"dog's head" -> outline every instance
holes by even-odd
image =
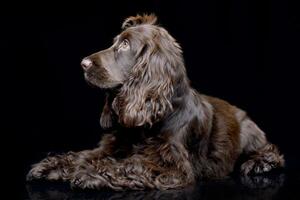
[[[138,58],[140,58],[144,52],[143,51],[147,43],[154,38],[154,35],[156,31],[154,25],[156,21],[156,17],[153,15],[141,16],[131,17],[125,20],[122,26],[123,32],[122,32],[114,38],[113,45],[107,49],[97,52],[84,58],[81,63],[82,67],[84,70],[85,79],[89,82],[101,88],[113,88],[124,83],[128,79],[134,65],[136,65]]]
[[[112,46],[102,51],[93,54],[84,58],[81,64],[84,70],[84,74],[87,81],[101,88],[112,89],[118,88],[118,93],[114,101],[113,106],[114,110],[119,116],[119,121],[126,126],[130,127],[135,126],[140,126],[146,123],[151,124],[162,118],[168,110],[172,110],[171,98],[174,92],[174,84],[181,81],[185,75],[181,49],[179,45],[169,34],[165,29],[156,24],[156,15],[136,15],[138,16],[126,18],[122,26],[122,32],[115,38]]]

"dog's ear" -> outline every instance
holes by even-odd
[[[172,99],[175,89],[175,85],[183,76],[181,75],[185,73],[180,47],[170,35],[165,31],[161,31],[156,34],[154,38],[148,41],[148,42],[141,52],[141,54],[138,58],[137,63],[131,71],[128,81],[124,83],[118,94],[117,94],[112,106],[119,117],[119,123],[127,127],[136,127],[146,125],[146,124],[151,126],[156,122],[160,121],[168,112],[173,110]]]
[[[104,107],[103,108],[100,119],[100,124],[103,129],[107,129],[111,128],[113,124],[112,115],[111,104],[110,106],[111,102],[109,100],[109,94],[106,94]]]
[[[125,28],[136,26],[142,24],[155,24],[157,20],[157,17],[153,14],[148,15],[144,14],[142,15],[132,16],[127,18],[127,20],[126,18],[122,25],[122,29],[127,29]]]

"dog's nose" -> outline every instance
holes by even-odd
[[[92,65],[92,61],[89,59],[83,59],[81,63],[82,68],[85,70],[89,69]]]

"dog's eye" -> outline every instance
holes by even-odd
[[[128,50],[130,46],[129,43],[129,42],[126,38],[125,41],[124,39],[120,45],[119,49],[124,50]]]

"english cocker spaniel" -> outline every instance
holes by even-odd
[[[162,190],[183,187],[200,179],[208,179],[221,178],[229,175],[233,170],[240,155],[246,155],[247,159],[239,167],[242,177],[267,172],[274,168],[284,167],[284,160],[276,146],[268,142],[263,131],[250,119],[244,111],[220,99],[200,94],[191,87],[187,76],[180,46],[170,34],[162,27],[156,24],[156,15],[138,15],[126,19],[122,26],[122,31],[114,40],[113,44],[110,48],[93,54],[84,58],[81,63],[85,78],[88,82],[100,88],[105,88],[107,92],[106,100],[100,120],[101,126],[105,129],[109,129],[108,133],[104,134],[99,144],[98,148],[79,152],[70,152],[62,155],[50,156],[33,166],[27,176],[28,180],[38,179],[70,181],[73,187],[98,189],[106,187],[116,190],[123,190],[127,189],[138,190],[153,188]]]

